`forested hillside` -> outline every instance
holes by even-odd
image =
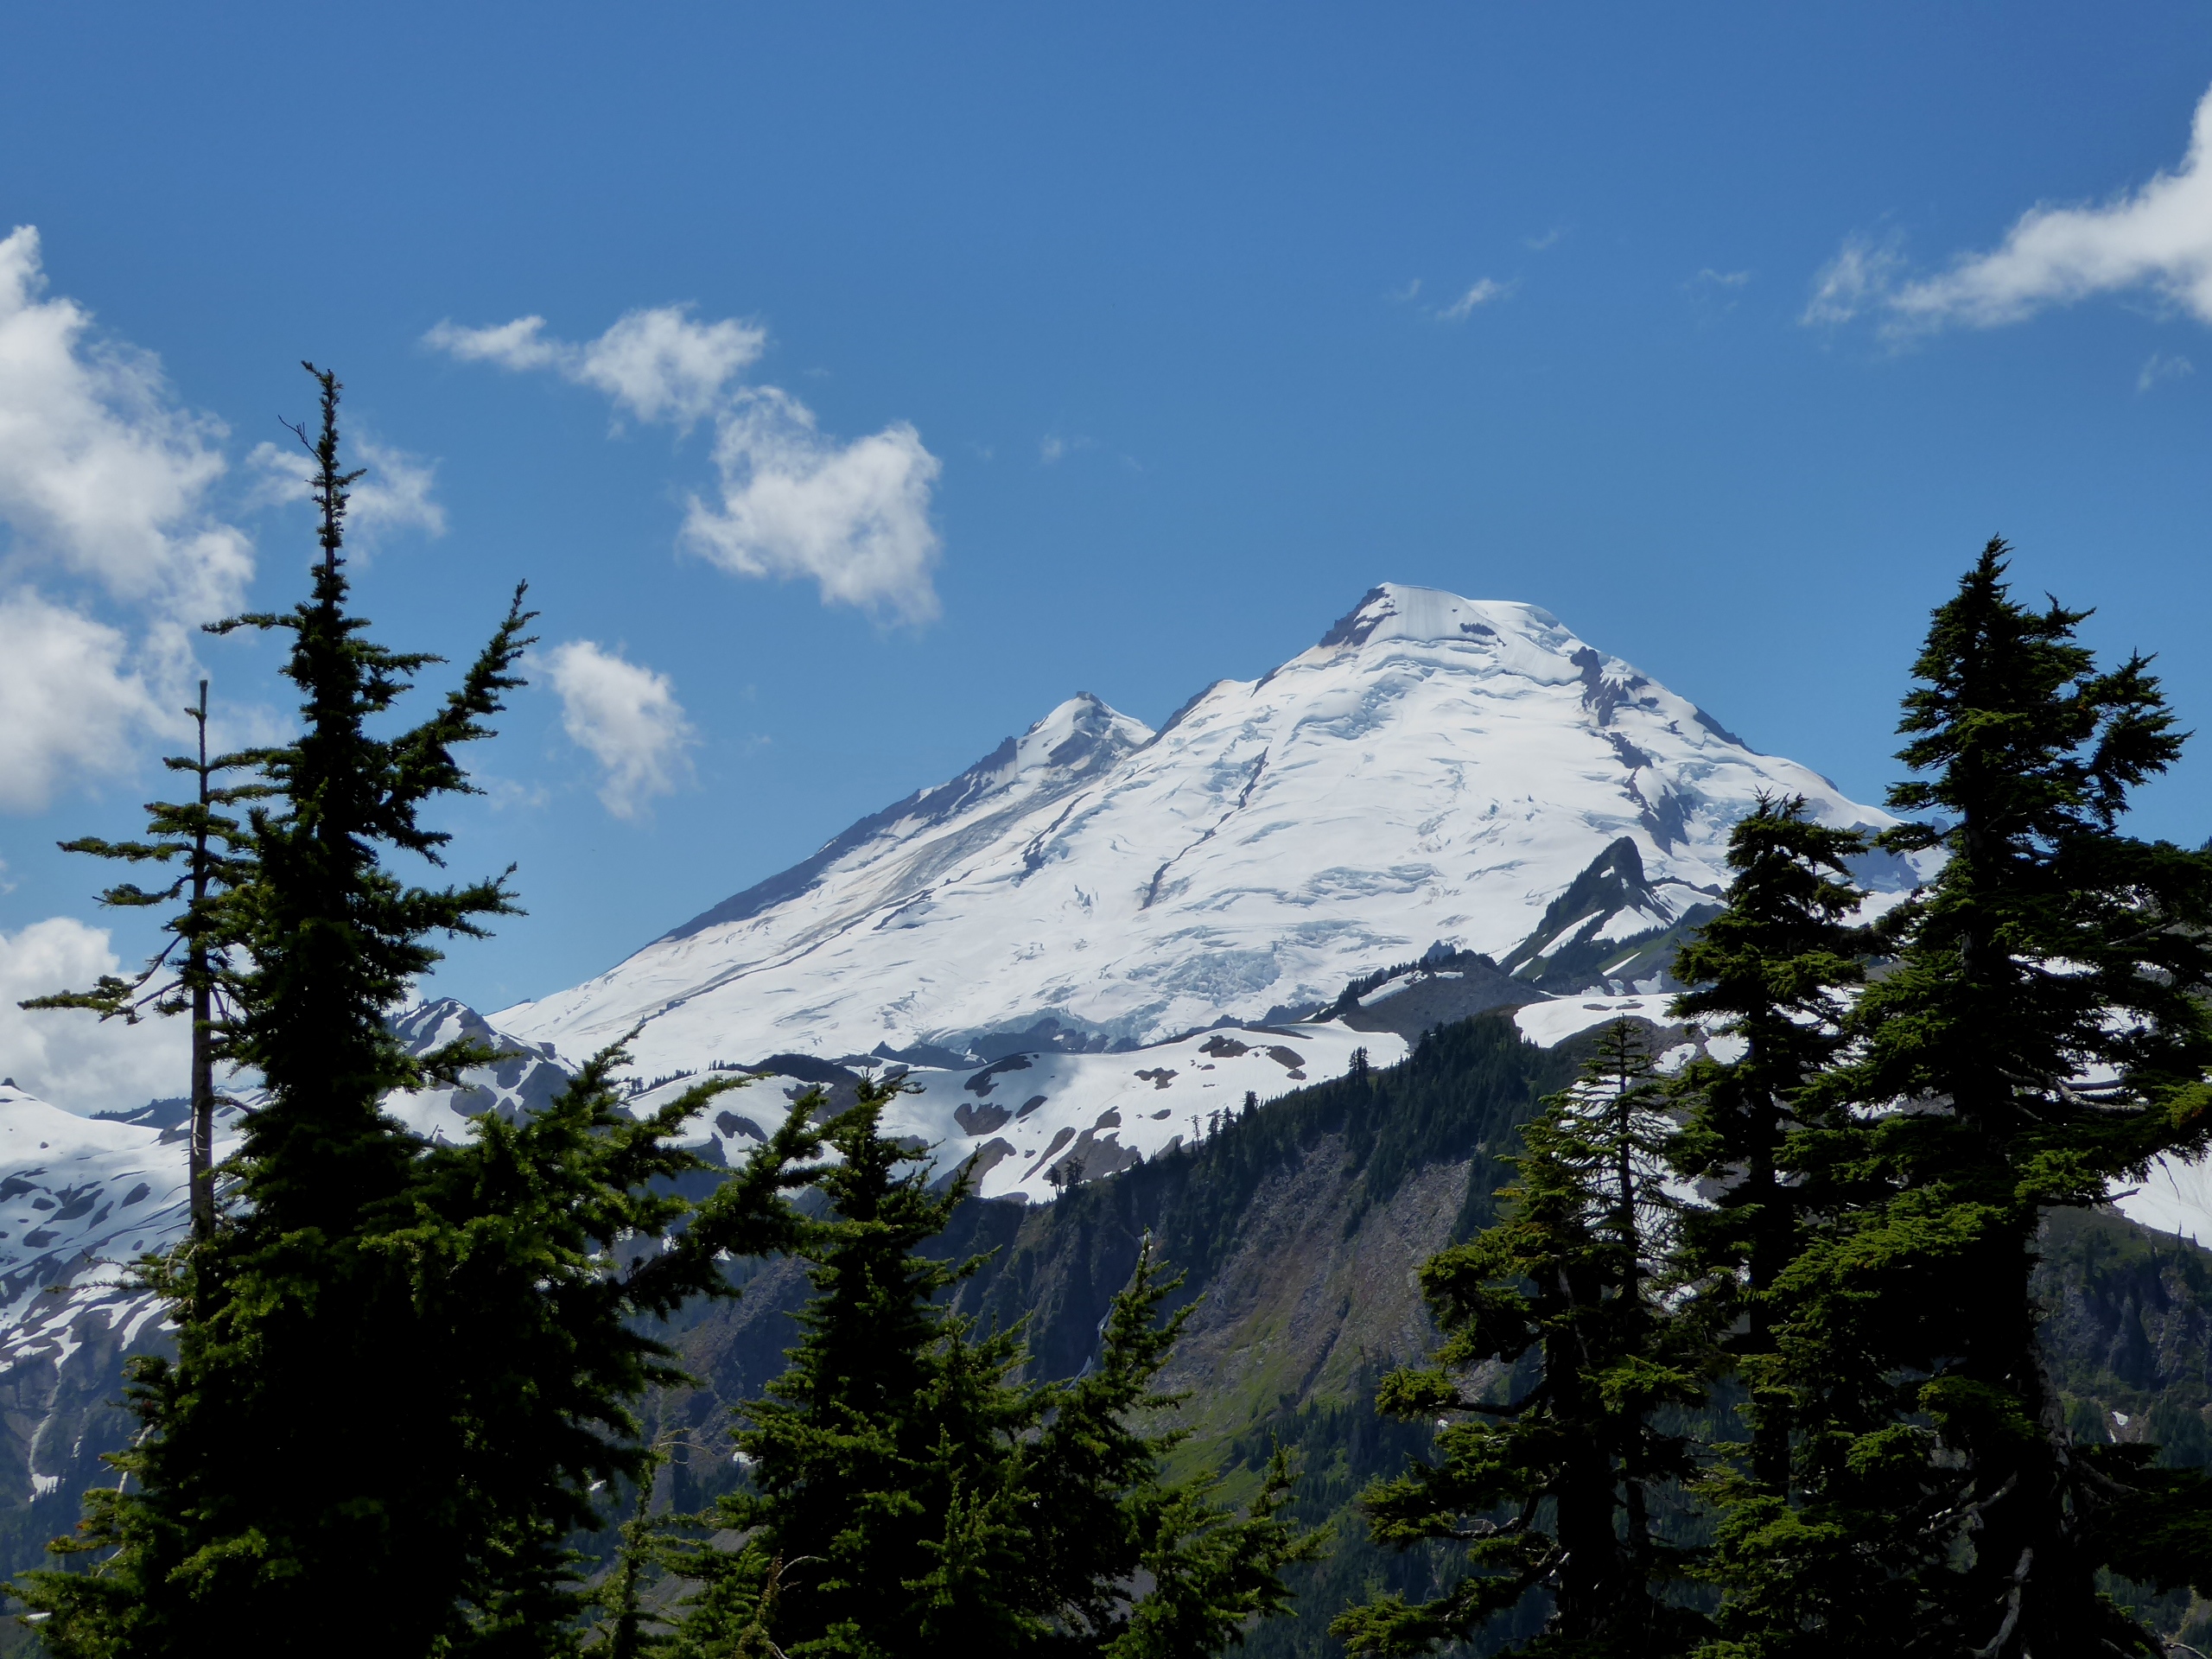
[[[1414,1275],[1427,1255],[1491,1223],[1522,1122],[1573,1075],[1589,1039],[1545,1050],[1522,1039],[1508,1016],[1490,1014],[1430,1033],[1404,1064],[1313,1085],[1243,1115],[1199,1145],[1077,1188],[1050,1207],[970,1201],[937,1246],[944,1255],[990,1252],[987,1266],[957,1292],[960,1306],[1004,1325],[1022,1320],[1040,1374],[1076,1376],[1096,1355],[1099,1325],[1148,1232],[1186,1278],[1176,1300],[1198,1304],[1168,1375],[1186,1399],[1193,1461],[1225,1455],[1251,1486],[1276,1445],[1291,1447],[1301,1470],[1293,1511],[1331,1538],[1321,1560],[1291,1571],[1300,1596],[1294,1614],[1254,1630],[1245,1651],[1270,1659],[1342,1653],[1325,1627],[1334,1614],[1380,1584],[1414,1597],[1434,1594],[1449,1552],[1396,1554],[1372,1545],[1352,1502],[1367,1483],[1427,1449],[1428,1433],[1377,1415],[1371,1396],[1382,1372],[1423,1352],[1433,1338]],[[2037,1281],[2049,1359],[2079,1437],[2157,1441],[2172,1462],[2212,1467],[2212,1253],[2100,1211],[2054,1217]],[[663,1500],[688,1510],[730,1482],[725,1412],[779,1372],[804,1284],[789,1262],[753,1276],[741,1302],[717,1305],[678,1342],[701,1386],[657,1401],[660,1432],[680,1435]],[[2154,1609],[2169,1631],[2206,1616],[2182,1593]],[[1536,1615],[1498,1623],[1475,1652],[1491,1651],[1541,1621]],[[1725,1396],[1700,1425],[1711,1439],[1740,1435]]]

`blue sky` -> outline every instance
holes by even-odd
[[[128,831],[175,690],[204,669],[231,731],[278,729],[267,647],[190,638],[208,606],[289,601],[310,547],[269,445],[311,407],[301,357],[338,369],[378,489],[359,547],[359,595],[390,642],[466,653],[523,576],[543,613],[537,681],[478,758],[491,792],[454,814],[458,871],[516,863],[530,917],[455,953],[435,986],[489,1008],[573,982],[914,787],[944,779],[1078,689],[1155,722],[1211,678],[1264,672],[1386,578],[1541,603],[1742,732],[1875,801],[1891,778],[1895,704],[1927,612],[1993,531],[2016,543],[2020,585],[2094,606],[2100,647],[2155,651],[2186,721],[2212,727],[2212,664],[2198,648],[2212,592],[2212,155],[2192,162],[2192,124],[2212,82],[2212,8],[1961,6],[817,8],[10,9],[0,32],[1,232],[0,397],[0,974],[9,995],[143,942],[88,901],[101,872],[51,850],[61,835]],[[2199,842],[2212,830],[2212,737],[2137,815],[2139,830]],[[76,1050],[7,1019],[0,1044],[60,1077]],[[85,1060],[81,1092],[130,1086]]]

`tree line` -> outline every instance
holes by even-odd
[[[2212,1596],[2212,1487],[2201,1471],[2158,1466],[2154,1446],[2074,1433],[2041,1351],[2029,1281],[2044,1217],[2097,1205],[2159,1157],[2200,1157],[2212,1137],[2212,854],[2120,833],[2130,793],[2176,760],[2183,740],[2143,658],[2101,671],[2076,634],[2088,613],[2015,601],[1995,539],[1934,616],[1901,722],[1910,772],[1889,804],[1919,818],[1872,837],[1815,822],[1802,800],[1766,800],[1733,831],[1727,905],[1679,955],[1674,1014],[1716,1039],[1669,1078],[1636,1025],[1612,1027],[1577,1085],[1549,1099],[1527,1132],[1500,1222],[1426,1263],[1421,1284],[1444,1340],[1427,1362],[1392,1373],[1377,1394],[1385,1413],[1440,1423],[1434,1452],[1362,1500],[1376,1540],[1405,1548],[1464,1543],[1465,1568],[1427,1603],[1378,1595],[1334,1625],[1355,1653],[1422,1653],[1465,1640],[1534,1597],[1548,1609],[1528,1655],[1789,1659],[1821,1656],[2159,1656],[2168,1645],[2113,1599],[2111,1579]],[[1851,869],[1867,853],[1940,854],[1941,866],[1910,898],[1872,919]],[[1743,1439],[1700,1446],[1688,1430],[1726,1389]]]

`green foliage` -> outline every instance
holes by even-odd
[[[1852,1117],[1816,1088],[1844,1048],[1843,1026],[1870,941],[1846,921],[1863,897],[1848,880],[1847,860],[1865,849],[1860,836],[1810,822],[1802,800],[1763,801],[1732,833],[1730,862],[1737,873],[1725,907],[1678,956],[1675,973],[1695,988],[1673,1007],[1741,1046],[1732,1060],[1700,1057],[1685,1067],[1670,1090],[1684,1122],[1669,1153],[1680,1174],[1717,1187],[1711,1204],[1683,1216],[1672,1270],[1694,1294],[1742,1387],[1751,1439],[1742,1463],[1709,1470],[1699,1491],[1718,1514],[1713,1546],[1695,1575],[1726,1588],[1708,1656],[1878,1650],[1885,1633],[1908,1628],[1916,1604],[1894,1592],[1916,1535],[1901,1522],[1924,1512],[1917,1446],[1901,1464],[1888,1435],[1906,1403],[1895,1379],[1869,1364],[1863,1322],[1897,1304],[1862,1299],[1863,1279],[1838,1288],[1805,1267],[1815,1249],[1868,1243],[1855,1225],[1863,1190],[1832,1157],[1834,1141],[1852,1139]]]
[[[896,1085],[872,1084],[826,1134],[841,1160],[820,1177],[836,1216],[801,1246],[817,1294],[800,1316],[804,1335],[769,1397],[747,1405],[737,1440],[751,1483],[721,1500],[706,1524],[743,1542],[727,1551],[709,1540],[678,1549],[674,1570],[696,1585],[667,1647],[683,1659],[734,1651],[811,1655],[1093,1653],[1140,1659],[1217,1652],[1286,1601],[1280,1570],[1309,1548],[1280,1514],[1291,1475],[1281,1459],[1242,1517],[1218,1499],[1211,1476],[1170,1484],[1159,1465],[1180,1434],[1135,1427],[1174,1404],[1154,1385],[1182,1322],[1160,1312],[1171,1287],[1147,1249],[1107,1319],[1096,1365],[1071,1382],[1022,1382],[1019,1332],[985,1332],[945,1305],[946,1294],[982,1265],[931,1260],[919,1248],[943,1230],[963,1193],[929,1192],[924,1159],[880,1134],[879,1116]]]
[[[2087,1417],[2075,1431],[2075,1438],[2095,1445],[2111,1440],[2120,1428],[2112,1414],[2149,1425],[2145,1437],[2160,1446],[2162,1459],[2177,1467],[2212,1467],[2212,1255],[2187,1242],[2147,1232],[2109,1211],[2059,1211],[2044,1224],[2031,1290],[2044,1317],[2044,1345],[2053,1382],[2069,1403],[2069,1415],[2086,1407]]]
[[[1674,1209],[1664,1195],[1659,1157],[1672,1133],[1640,1029],[1624,1020],[1607,1028],[1577,1085],[1551,1098],[1526,1128],[1504,1217],[1471,1241],[1437,1255],[1421,1270],[1424,1294],[1446,1340],[1429,1367],[1395,1371],[1378,1389],[1377,1408],[1402,1419],[1448,1414],[1436,1436],[1437,1458],[1370,1486],[1361,1502],[1376,1541],[1407,1548],[1443,1539],[1468,1539],[1469,1573],[1440,1596],[1420,1605],[1385,1593],[1344,1614],[1332,1627],[1355,1652],[1418,1653],[1464,1639],[1541,1589],[1554,1610],[1540,1635],[1517,1650],[1546,1655],[1656,1655],[1683,1650],[1701,1622],[1658,1593],[1681,1561],[1651,1525],[1651,1490],[1694,1472],[1688,1440],[1661,1427],[1662,1413],[1700,1401],[1704,1342],[1659,1297],[1651,1267],[1667,1244]],[[1510,1382],[1531,1350],[1541,1357],[1540,1373],[1511,1397],[1494,1399],[1485,1382]]]
[[[1777,1282],[1833,1195],[1828,1184],[1808,1182],[1791,1154],[1808,1127],[1806,1090],[1838,1054],[1847,989],[1862,981],[1863,938],[1845,921],[1863,898],[1847,878],[1847,861],[1866,848],[1862,836],[1809,821],[1803,799],[1762,800],[1731,834],[1729,861],[1736,874],[1726,906],[1678,955],[1674,973],[1694,988],[1675,1001],[1673,1014],[1726,1033],[1741,1049],[1733,1061],[1701,1057],[1685,1065],[1670,1090],[1683,1122],[1669,1157],[1683,1178],[1719,1185],[1710,1207],[1684,1212],[1672,1270],[1699,1290],[1720,1328],[1741,1322],[1724,1344],[1746,1387],[1754,1489],[1776,1497],[1789,1491],[1790,1422],[1788,1382],[1777,1369]]]
[[[446,1450],[439,1463],[454,1545],[474,1551],[460,1599],[473,1612],[468,1643],[494,1650],[561,1651],[584,1605],[568,1538],[605,1524],[594,1491],[647,1478],[652,1460],[632,1405],[650,1389],[687,1381],[651,1327],[693,1298],[734,1296],[720,1260],[785,1249],[798,1238],[802,1224],[780,1195],[812,1178],[801,1165],[821,1150],[804,1113],[791,1113],[771,1140],[696,1204],[677,1195],[677,1185],[713,1167],[674,1142],[710,1100],[742,1082],[728,1077],[699,1084],[641,1118],[628,1115],[612,1073],[626,1057],[613,1049],[589,1060],[575,1083],[545,1109],[511,1124],[492,1113],[477,1118],[473,1139],[423,1153],[404,1215],[391,1215],[370,1242],[409,1277],[419,1361],[437,1376]]]

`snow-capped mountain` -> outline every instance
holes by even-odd
[[[1308,650],[1255,682],[1216,681],[1155,731],[1083,694],[953,779],[864,818],[799,865],[737,894],[581,987],[484,1018],[449,1000],[410,1009],[394,1023],[416,1054],[469,1036],[506,1055],[449,1088],[393,1098],[387,1109],[426,1141],[461,1139],[484,1110],[511,1117],[546,1104],[586,1055],[632,1030],[636,1107],[656,1107],[715,1065],[758,1072],[691,1124],[688,1142],[711,1163],[738,1163],[815,1087],[843,1104],[863,1065],[905,1075],[885,1126],[932,1154],[941,1180],[965,1167],[983,1197],[1047,1202],[1069,1179],[1095,1179],[1216,1133],[1230,1116],[1368,1059],[1389,1066],[1429,1027],[1504,1007],[1528,1039],[1547,1047],[1623,1014],[1666,1025],[1673,949],[1722,897],[1727,832],[1761,795],[1802,795],[1822,822],[1877,828],[1890,821],[1796,763],[1754,753],[1711,717],[1531,607],[1385,585]],[[128,1262],[188,1230],[181,1101],[90,1119],[0,1083],[0,1495],[58,1531],[129,1422],[113,1408],[124,1360],[167,1344],[157,1303],[131,1280]],[[2152,1227],[2212,1239],[2205,1167],[2163,1164],[2120,1205]],[[1915,882],[1914,868],[1883,855],[1858,872],[1886,904]],[[243,1114],[233,1106],[219,1119],[218,1156],[234,1148]]]
[[[1797,763],[1755,753],[1696,706],[1586,644],[1536,607],[1385,584],[1306,651],[1255,682],[1217,681],[1154,731],[1084,694],[946,785],[919,792],[855,825],[809,860],[685,923],[586,985],[493,1015],[499,1027],[574,1059],[641,1025],[635,1052],[649,1073],[790,1053],[948,1063],[1049,1049],[1100,1050],[1150,1044],[1222,1020],[1281,1021],[1332,1003],[1351,979],[1443,944],[1491,955],[1551,990],[1607,981],[1608,947],[1660,937],[1720,894],[1727,831],[1761,793],[1804,796],[1822,822],[1877,827],[1890,821]],[[1912,872],[1891,860],[1866,872],[1878,887],[1910,886]],[[1627,963],[1626,982],[1656,980],[1656,959]]]

